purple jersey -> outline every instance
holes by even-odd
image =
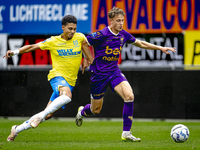
[[[120,31],[118,34],[114,34],[110,29],[109,27],[105,27],[105,28],[97,32],[95,32],[87,36],[88,42],[94,47],[95,57],[93,64],[90,67],[90,71],[99,74],[109,74],[109,73],[117,70],[118,68],[118,63],[119,55],[121,51],[124,44],[125,43],[134,43],[136,40],[134,36],[124,30]]]

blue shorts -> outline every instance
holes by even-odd
[[[119,70],[116,71],[107,75],[103,75],[97,74],[93,72],[91,72],[90,83],[90,92],[93,99],[101,99],[104,95],[105,92],[108,86],[109,87],[114,91],[114,88],[123,81],[127,81],[127,80],[123,73]]]
[[[72,92],[74,88],[75,87],[68,84],[68,83],[63,77],[59,76],[57,77],[55,77],[50,80],[50,83],[52,87],[53,91],[53,92],[50,98],[51,101],[55,101],[53,100],[56,99],[58,96],[59,98],[59,87],[64,86],[66,86],[70,88],[71,92]],[[61,107],[64,109],[65,107],[65,105]]]

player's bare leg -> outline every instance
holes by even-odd
[[[103,102],[103,97],[100,99],[93,99],[92,97],[91,102],[91,109],[93,114],[99,114],[102,108]]]
[[[99,114],[102,108],[103,102],[103,97],[100,99],[95,99],[91,98],[91,104],[84,105],[86,106],[84,107],[85,106],[80,106],[78,109],[78,110],[75,121],[77,126],[81,127],[79,126],[81,126],[83,121],[83,117],[92,115]]]
[[[115,91],[121,96],[124,101],[123,116],[123,131],[121,137],[122,141],[130,141],[135,142],[139,142],[142,140],[139,138],[137,138],[133,136],[131,130],[133,115],[134,99],[134,97],[132,89],[130,85],[127,81],[123,81],[115,87]]]
[[[70,88],[66,86],[62,86],[62,88],[61,86],[59,90],[60,92],[60,96],[55,99],[46,109],[38,114],[39,115],[35,117],[30,123],[30,126],[31,124],[32,128],[36,128],[42,121],[42,120],[46,118],[46,116],[52,113],[53,113],[59,109],[64,105],[70,102],[71,100],[72,95],[71,92]]]

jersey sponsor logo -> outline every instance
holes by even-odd
[[[121,45],[119,50],[118,48],[115,49],[109,48],[109,46],[106,46],[106,48],[105,53],[108,54],[112,54],[113,53],[115,55],[121,54],[120,53],[122,49]]]
[[[109,46],[106,46],[106,48],[105,52],[108,56],[110,54],[119,55],[122,49],[121,45],[119,50],[117,47],[116,49],[109,48]],[[117,56],[113,56],[109,57],[105,56],[101,59],[103,60],[110,61],[118,61],[119,57]]]
[[[73,52],[73,49],[65,49],[67,50],[63,49],[59,49],[61,50],[57,50],[59,56],[74,56],[82,54],[81,53],[81,51],[79,51]]]
[[[105,56],[101,59],[103,60],[110,61],[118,61],[119,58],[116,56],[112,57],[114,56],[110,57]]]

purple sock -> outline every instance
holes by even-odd
[[[81,115],[84,116],[88,116],[93,114],[90,108],[91,104],[89,104],[85,105],[85,106],[81,112]]]
[[[127,102],[129,103],[124,102],[123,113],[123,131],[130,131],[132,125],[133,113],[134,102]]]

